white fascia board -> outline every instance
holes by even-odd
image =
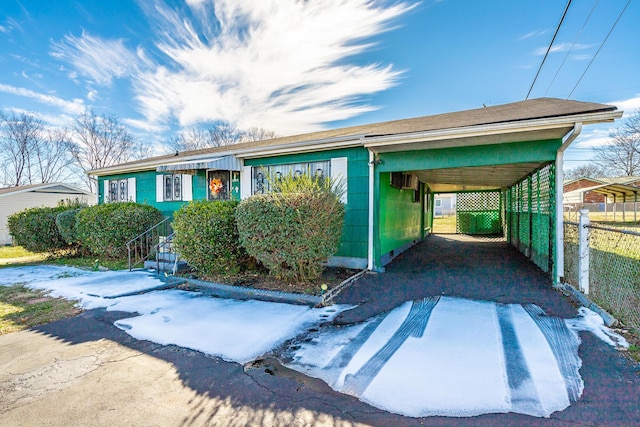
[[[45,189],[57,186],[62,186],[67,188],[71,191],[51,191],[52,193],[69,194],[83,194],[89,196],[95,196],[95,194],[85,190],[80,189],[76,187],[66,184],[58,182],[48,183],[35,187],[31,187],[10,192],[6,193],[0,194],[0,197],[6,197],[18,194],[32,192],[36,193]]]
[[[520,133],[569,127],[573,128],[575,123],[591,124],[607,122],[611,122],[623,115],[621,110],[611,111],[538,119],[481,125],[404,134],[373,137],[363,137],[363,143],[365,147],[373,149],[378,146],[385,146],[407,144],[415,142],[438,141],[450,139],[459,139],[503,134],[508,133]]]
[[[263,157],[269,157],[286,154],[291,154],[312,152],[323,151],[342,148],[357,147],[362,147],[362,136],[358,136],[356,137],[350,137],[348,141],[328,143],[318,143],[318,141],[313,141],[313,144],[307,145],[297,145],[294,147],[268,147],[268,150],[263,149],[257,150],[245,150],[235,153],[236,157],[244,159]]]

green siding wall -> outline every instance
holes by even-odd
[[[368,222],[368,151],[363,147],[352,148],[306,153],[245,160],[245,166],[264,166],[304,162],[325,161],[339,157],[347,157],[348,161],[347,202],[344,228],[340,248],[336,256],[367,258]]]
[[[159,202],[156,201],[156,176],[159,174],[155,171],[144,171],[138,172],[100,177],[98,181],[99,195],[98,199],[100,203],[104,203],[104,179],[109,180],[122,179],[136,177],[136,201],[139,203],[145,203],[158,208],[167,217],[172,217],[174,212],[188,202],[173,201]],[[206,174],[203,169],[193,176],[192,184],[193,200],[207,199],[207,189]]]
[[[563,142],[560,138],[551,140],[522,142],[476,146],[385,153],[381,153],[379,157],[382,163],[376,167],[378,172],[388,172],[465,167],[512,164],[517,163],[554,161],[556,156],[557,150]]]
[[[423,232],[423,208],[422,204],[413,202],[414,194],[414,190],[394,188],[390,186],[390,173],[380,173],[380,204],[379,208],[380,216],[379,229],[380,227],[380,253],[384,255],[422,238]]]

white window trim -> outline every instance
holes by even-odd
[[[179,200],[173,199],[169,200],[165,200],[164,196],[165,192],[164,183],[164,178],[169,175],[172,176],[179,174],[157,174],[156,177],[156,202],[183,201],[189,201],[193,200],[193,176],[189,174],[181,174],[181,197]]]

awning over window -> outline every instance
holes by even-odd
[[[225,170],[236,171],[242,171],[242,163],[234,156],[226,156],[224,157],[183,162],[161,165],[156,168],[156,171],[161,172],[168,172],[189,171],[203,169]]]

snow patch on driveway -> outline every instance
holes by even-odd
[[[287,367],[321,379],[337,391],[353,395],[361,400],[381,409],[411,417],[440,416],[464,417],[492,413],[513,412],[542,417],[564,409],[581,396],[584,386],[578,371],[582,363],[578,355],[579,338],[577,330],[590,330],[614,344],[613,337],[624,346],[624,339],[601,325],[597,326],[588,309],[581,309],[579,318],[567,321],[547,316],[538,307],[530,305],[507,304],[442,297],[408,302],[393,310],[356,325],[344,327],[328,326],[317,332],[299,338],[279,355]]]

